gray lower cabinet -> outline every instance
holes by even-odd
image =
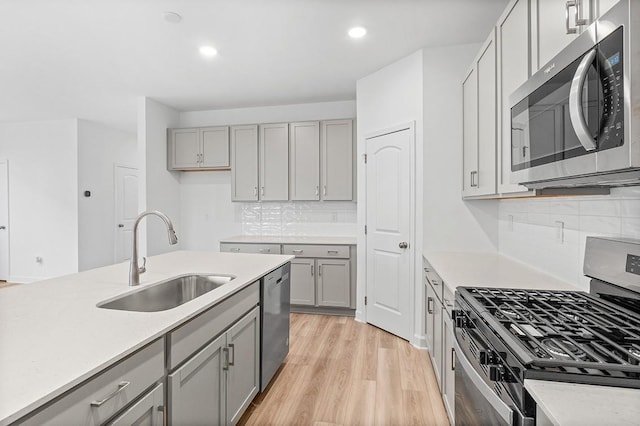
[[[299,258],[291,260],[291,293],[291,304],[314,306],[316,302],[315,299],[315,259]]]
[[[350,305],[350,267],[349,260],[327,259],[316,259],[318,273],[317,282],[317,300],[318,306],[322,306],[343,307],[348,308]]]
[[[194,355],[175,371],[168,376],[169,416],[170,424],[180,425],[185,424],[206,424],[210,425],[235,424],[258,392],[260,360],[259,351],[259,307],[256,307],[221,335]]]
[[[158,384],[144,396],[130,407],[107,424],[108,425],[128,426],[133,425],[163,426],[165,409],[164,404],[164,389],[162,384]]]

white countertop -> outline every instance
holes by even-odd
[[[266,244],[270,243],[275,244],[308,244],[331,245],[356,245],[357,241],[357,237],[343,236],[264,236],[240,235],[222,239],[220,242],[225,243],[262,243]]]
[[[508,288],[539,289],[578,290],[576,286],[570,283],[551,276],[532,267],[496,253],[472,252],[425,252],[424,256],[448,287],[453,291],[459,286],[495,287]]]
[[[147,258],[147,272],[141,275],[141,287],[128,287],[128,262],[43,281],[0,289],[0,409],[0,426],[9,423],[66,391],[213,305],[250,284],[260,277],[289,261],[294,256],[179,251]],[[143,286],[188,273],[214,273],[237,276],[234,280],[176,308],[159,312],[132,312],[97,308],[95,304],[118,295],[136,290]]]
[[[537,380],[525,380],[525,388],[537,402],[537,406],[554,425],[562,426],[617,425],[640,425],[640,390],[603,386],[588,385]]]
[[[548,418],[556,425],[622,425],[631,424],[640,425],[640,390],[537,380],[525,380],[525,387]],[[446,285],[453,291],[459,286],[498,287],[509,288],[566,290],[579,290],[569,282],[560,280],[532,267],[496,253],[464,252],[425,252],[424,256]]]

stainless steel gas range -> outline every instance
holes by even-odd
[[[456,343],[455,386],[456,391],[455,420],[458,425],[532,425],[536,423],[536,404],[524,387],[524,379],[550,380],[640,389],[640,241],[588,237],[585,255],[584,274],[591,278],[590,292],[572,291],[531,290],[477,287],[458,287],[456,294],[456,308],[453,313]]]

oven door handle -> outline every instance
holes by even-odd
[[[569,100],[569,106],[570,120],[579,141],[586,151],[594,151],[597,147],[596,143],[591,135],[587,126],[582,108],[583,85],[590,67],[596,55],[596,49],[593,49],[583,57],[573,77],[570,89]]]
[[[457,340],[457,335],[453,341],[456,354],[456,364],[460,362],[460,367],[467,375],[482,395],[490,404],[495,410],[498,415],[509,425],[513,425],[513,417],[514,413],[512,408],[502,401],[492,388],[484,381],[480,375],[474,368],[468,359],[464,351],[461,349]],[[459,370],[457,364],[456,366],[456,371]]]

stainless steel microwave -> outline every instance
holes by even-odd
[[[511,181],[533,188],[640,185],[640,52],[640,0],[623,0],[593,23],[554,58],[511,95]]]

